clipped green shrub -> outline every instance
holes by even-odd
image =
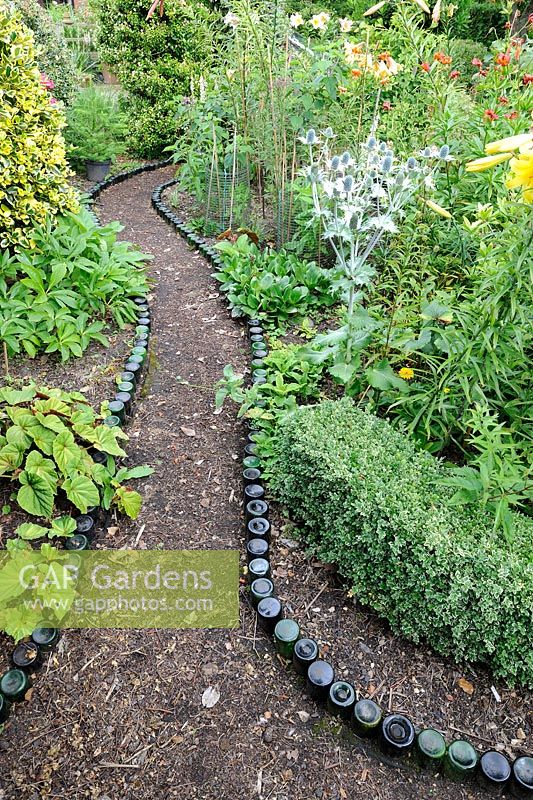
[[[46,10],[35,0],[15,0],[15,4],[24,23],[33,32],[36,57],[40,70],[48,76],[54,83],[53,93],[56,98],[69,105],[75,97],[77,86],[77,70],[73,55],[66,42]]]
[[[467,507],[450,507],[451,491],[439,483],[447,468],[427,453],[417,451],[412,442],[386,422],[356,408],[350,399],[303,407],[285,417],[274,436],[271,467],[274,492],[301,526],[306,539],[322,560],[336,564],[358,600],[386,618],[394,629],[416,642],[427,641],[437,652],[462,660],[486,663],[496,676],[532,687],[533,677],[533,520],[515,513],[515,535],[511,545],[494,529],[492,515]]]
[[[41,82],[41,74],[36,62],[32,33],[22,23],[12,5],[0,0],[0,249],[28,244],[28,235],[32,225],[40,224],[61,211],[76,210],[78,206],[76,193],[68,184],[69,171],[65,155],[65,147],[61,132],[64,125],[63,115]]]
[[[176,112],[183,96],[190,93],[191,78],[199,75],[211,55],[211,36],[209,23],[213,16],[204,5],[194,0],[165,0],[163,17],[157,9],[150,19],[146,19],[150,4],[143,0],[95,0],[101,58],[110,65],[128,94],[124,104],[130,118],[129,147],[139,155],[151,158],[160,154],[165,147],[175,142],[177,134]]]

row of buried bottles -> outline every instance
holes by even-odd
[[[454,780],[470,780],[475,776],[491,793],[500,794],[509,788],[514,797],[533,798],[533,758],[526,756],[516,759],[512,765],[502,754],[494,750],[485,752],[480,756],[468,741],[456,740],[447,747],[441,732],[431,729],[417,731],[406,716],[398,714],[385,715],[373,700],[356,700],[355,688],[347,681],[335,681],[334,671],[329,663],[319,658],[318,645],[314,640],[300,637],[300,629],[295,620],[283,618],[283,609],[272,582],[269,557],[270,535],[269,506],[265,499],[260,458],[257,451],[258,429],[251,424],[246,443],[243,470],[246,534],[246,547],[250,596],[260,624],[265,631],[273,634],[279,654],[292,663],[296,672],[305,679],[309,696],[318,701],[325,702],[330,712],[348,722],[361,737],[375,738],[386,754],[400,757],[415,753],[419,764],[443,771]],[[152,203],[158,214],[172,224],[185,239],[215,266],[222,265],[221,255],[190,227],[161,200],[161,192],[176,181],[170,181],[156,189],[152,196]],[[267,372],[264,360],[269,353],[260,320],[248,320],[248,331],[252,353],[252,382],[258,386],[267,382]],[[265,401],[259,400],[256,405],[265,407]]]
[[[124,369],[116,378],[117,390],[113,398],[108,404],[108,416],[104,418],[103,424],[112,427],[122,427],[131,417],[135,393],[141,382],[148,358],[148,345],[151,326],[151,317],[149,307],[145,297],[137,297],[133,299],[137,309],[134,344],[125,364]],[[75,534],[64,544],[67,550],[85,550],[90,548],[91,539],[94,535],[96,518],[91,521],[91,514],[76,517],[77,528]],[[90,455],[96,463],[108,465],[108,456],[103,452],[96,450],[91,450]]]
[[[354,687],[348,681],[336,680],[332,666],[320,658],[316,641],[302,637],[296,620],[283,618],[282,604],[276,596],[271,576],[269,556],[270,538],[269,506],[265,499],[260,457],[257,451],[258,430],[252,427],[248,433],[243,466],[247,561],[251,601],[256,610],[259,625],[273,636],[279,655],[292,662],[296,672],[305,679],[308,693],[314,700],[325,703],[329,712],[347,722],[358,736],[375,739],[385,754],[394,758],[413,754],[420,765],[441,771],[453,780],[466,781],[474,777],[494,795],[509,789],[516,798],[533,798],[533,758],[525,756],[519,758],[511,765],[504,755],[494,750],[488,751],[479,756],[476,750],[467,740],[455,740],[448,747],[441,733],[433,729],[416,730],[412,722],[402,714],[384,714],[377,704],[369,699],[357,699]],[[254,384],[266,383],[267,374],[263,360],[269,352],[260,320],[248,320],[248,331],[252,352],[252,380]]]
[[[51,649],[58,640],[59,633],[56,629],[41,627],[34,631],[29,641],[22,642],[15,647],[11,655],[12,668],[0,677],[0,725],[7,721],[12,703],[23,700],[32,683],[31,674],[42,665],[43,653]],[[146,362],[151,321],[149,308],[145,297],[135,297],[134,301],[137,308],[137,314],[134,345],[125,365],[124,370],[117,378],[117,392],[108,405],[109,414],[103,423],[111,427],[122,426],[131,414],[135,390],[140,383]],[[76,551],[89,549],[96,530],[96,526],[101,510],[97,505],[75,518],[76,528],[74,535],[66,540],[64,549]],[[89,452],[95,462],[107,465],[108,459],[107,454],[92,448]]]

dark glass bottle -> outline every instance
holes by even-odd
[[[270,579],[264,578],[259,578],[251,583],[250,590],[252,604],[256,607],[261,599],[273,596],[274,592],[274,584]]]
[[[269,349],[265,348],[260,350],[258,349],[254,350],[253,354],[254,358],[252,363],[256,361],[257,360],[261,360],[267,357],[268,353],[268,350]]]
[[[268,559],[269,545],[265,539],[255,538],[249,540],[246,545],[247,558],[248,564],[255,559],[260,558]]]
[[[134,383],[130,381],[123,381],[118,383],[117,388],[119,392],[124,393],[128,393],[132,395],[135,389]]]
[[[257,443],[261,435],[261,430],[256,428],[252,428],[248,434],[247,437],[247,442],[250,443]]]
[[[247,540],[255,538],[262,538],[269,542],[270,542],[270,533],[271,527],[269,521],[261,517],[257,517],[250,520],[247,525]]]
[[[250,340],[252,343],[257,342],[264,342],[264,337],[262,333],[260,334],[251,334],[250,336]]]
[[[26,693],[32,684],[31,680],[28,674],[21,669],[12,669],[3,674],[0,679],[0,692],[6,697],[9,702],[19,702],[23,700]]]
[[[133,302],[137,305],[145,305],[146,303],[146,298],[144,297],[139,296],[134,298],[133,297]]]
[[[316,641],[308,638],[302,638],[295,643],[293,657],[293,667],[298,674],[306,678],[309,666],[317,660],[319,655],[319,650]]]
[[[266,369],[262,368],[255,368],[252,372],[252,378],[253,382],[256,379],[261,378],[265,378],[268,376],[268,372]]]
[[[256,558],[249,562],[248,567],[248,579],[250,583],[259,578],[270,578],[270,562],[265,558],[259,557],[261,558]]]
[[[483,753],[479,761],[478,773],[478,780],[481,786],[487,790],[490,794],[498,796],[501,795],[508,782],[511,775],[511,766],[505,755],[493,750]]]
[[[108,456],[107,454],[98,450],[93,449],[89,450],[89,454],[94,462],[100,464],[106,465]]]
[[[414,744],[415,736],[414,726],[408,718],[403,715],[397,714],[393,714],[384,718],[381,724],[380,733],[380,745],[384,753],[390,756],[397,757],[407,754]]]
[[[21,642],[16,646],[11,655],[11,662],[15,668],[26,670],[30,672],[42,665],[42,654],[39,648],[35,643],[30,641],[31,642]]]
[[[260,600],[257,606],[257,611],[258,623],[263,629],[269,633],[273,633],[276,625],[282,617],[282,605],[278,598],[271,596]]]
[[[263,337],[261,337],[260,341],[252,341],[251,346],[252,351],[254,354],[254,358],[257,357],[261,357],[256,354],[261,351],[265,350],[265,343]]]
[[[144,358],[146,357],[147,353],[147,348],[144,346],[134,346],[132,349],[132,355],[140,356]]]
[[[369,699],[361,699],[355,704],[353,712],[352,723],[354,730],[359,736],[369,738],[376,737],[380,730],[382,718],[382,712],[379,706],[373,701]]]
[[[527,756],[521,756],[514,761],[512,768],[511,780],[510,784],[512,796],[521,800],[530,800],[533,796],[533,757]]]
[[[418,762],[425,767],[429,767],[435,770],[439,769],[446,751],[446,744],[444,738],[441,733],[433,729],[424,729],[418,733],[416,740],[416,753]]]
[[[260,458],[256,456],[245,456],[243,460],[243,469],[254,468],[260,468],[261,464]]]
[[[60,637],[60,629],[44,627],[39,627],[34,630],[31,635],[31,639],[39,648],[42,652],[47,652],[53,649],[57,644]]]
[[[330,688],[327,703],[327,709],[332,715],[337,716],[344,720],[350,720],[352,715],[353,710],[355,703],[355,691],[352,685],[345,681],[335,681]]]
[[[248,330],[252,327],[256,327],[261,325],[261,320],[255,318],[253,319],[249,319],[247,322]]]
[[[246,523],[249,523],[251,519],[257,517],[261,517],[267,519],[269,512],[269,507],[267,502],[261,499],[250,501],[246,506]]]
[[[143,356],[138,355],[131,353],[128,359],[128,363],[134,363],[139,364],[140,368],[142,369],[145,359]]]
[[[78,551],[90,549],[90,544],[89,540],[87,536],[83,534],[75,534],[66,540],[65,547],[66,550]]]
[[[117,427],[121,427],[121,421],[119,417],[114,415],[109,415],[103,420],[103,424],[111,428]]]
[[[245,486],[244,491],[244,499],[245,505],[252,501],[263,499],[265,492],[264,488],[259,484],[252,483]]]
[[[258,369],[264,369],[264,360],[261,358],[253,358],[251,362],[251,366],[254,371]]]
[[[318,659],[309,666],[307,673],[307,690],[310,697],[315,700],[319,701],[326,702],[329,695],[329,691],[334,681],[334,671],[332,667],[328,662]]]
[[[123,404],[124,408],[125,415],[131,415],[133,397],[131,393],[124,391],[120,391],[115,394],[114,400],[119,401]]]
[[[138,384],[140,378],[141,372],[141,365],[137,363],[132,361],[128,361],[124,368],[126,372],[131,372],[135,376],[135,380]]]
[[[96,522],[99,518],[100,517],[101,507],[99,506],[89,506],[86,513]]]
[[[108,403],[109,415],[117,416],[120,420],[122,424],[125,420],[125,404],[118,400],[113,400]]]
[[[11,705],[5,696],[0,693],[0,725],[6,722],[8,718],[10,713]]]
[[[281,619],[276,625],[274,631],[274,638],[277,649],[279,653],[283,658],[292,659],[294,647],[300,636],[300,628],[296,621],[291,619]]]
[[[247,457],[248,456],[257,456],[258,454],[258,447],[257,443],[253,442],[251,443],[247,443],[245,446],[244,451]]]
[[[264,333],[264,329],[260,326],[258,325],[254,325],[256,326],[250,326],[248,330],[250,337],[257,335],[261,335]]]
[[[459,781],[465,781],[470,779],[474,774],[476,770],[478,760],[478,756],[476,750],[468,741],[462,740],[455,740],[449,746],[443,761],[443,767],[445,775],[452,780]]]
[[[83,534],[87,536],[91,536],[94,535],[95,529],[95,521],[93,517],[88,514],[82,514],[75,518],[76,528],[76,533]]]
[[[253,484],[260,486],[262,486],[262,482],[261,478],[262,474],[258,468],[248,468],[243,470],[243,478],[244,486],[246,487]]]
[[[149,329],[151,324],[151,319],[149,315],[144,315],[146,316],[140,316],[137,321],[138,322],[138,326],[145,326]]]
[[[135,376],[132,372],[128,371],[123,371],[119,376],[119,380],[118,382],[119,386],[124,383],[130,383],[135,390],[136,384],[136,380]]]
[[[149,329],[147,325],[137,324],[136,329],[135,327],[135,332],[138,337],[142,334],[149,334]]]

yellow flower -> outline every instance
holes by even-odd
[[[449,211],[445,209],[430,199],[422,198],[424,203],[432,210],[436,213],[443,217],[447,219],[451,218],[452,216]]]
[[[325,12],[322,12],[313,16],[310,21],[312,27],[316,30],[325,30],[330,19],[330,15]]]
[[[443,389],[443,393],[447,394],[451,393],[449,392],[451,391],[449,387],[444,387]]]
[[[409,367],[402,367],[398,372],[399,377],[407,381],[411,380],[414,378],[414,374],[415,374],[413,369]]]
[[[508,160],[512,157],[512,153],[507,152],[505,153],[496,154],[480,158],[466,164],[465,168],[467,172],[480,172],[489,169],[498,164]]]
[[[525,202],[533,202],[533,150],[521,153],[510,161],[510,173],[506,180],[506,184],[507,188],[521,188]]]
[[[526,133],[509,137],[489,143],[485,148],[485,152],[488,154],[502,153],[514,150],[533,143],[533,133]]]

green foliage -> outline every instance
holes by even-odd
[[[277,252],[269,249],[262,251],[245,235],[241,235],[236,242],[222,241],[217,246],[223,256],[224,264],[213,276],[221,282],[221,289],[226,293],[234,318],[242,315],[264,317],[271,321],[283,322],[292,317],[303,315],[311,308],[332,306],[339,297],[333,286],[334,273],[318,267],[314,262],[306,263],[283,251]]]
[[[25,25],[33,32],[35,47],[36,59],[41,71],[47,75],[54,83],[53,95],[67,105],[71,103],[75,95],[77,86],[77,75],[76,64],[64,38],[45,9],[35,0],[16,0],[15,4]]]
[[[75,192],[68,184],[69,173],[61,131],[65,123],[59,106],[52,104],[50,96],[42,85],[31,32],[21,21],[13,6],[4,0],[0,0],[0,83],[2,95],[0,122],[0,248],[23,246],[28,242],[28,232],[33,224],[42,224],[53,215],[70,210],[76,210],[78,205]]]
[[[211,40],[210,21],[213,17],[204,5],[193,0],[165,0],[163,17],[157,11],[150,19],[146,19],[149,6],[144,0],[98,0],[95,4],[98,26],[99,46],[102,57],[112,68],[129,96],[123,101],[129,120],[129,148],[144,157],[155,157],[176,140],[177,126],[175,118],[182,96],[190,92],[191,78],[198,75],[211,56]]]
[[[135,320],[136,312],[132,297],[147,293],[147,284],[143,265],[148,257],[116,238],[121,228],[118,223],[110,223],[102,227],[96,224],[87,210],[83,209],[78,213],[61,216],[54,225],[50,222],[33,230],[31,248],[10,256],[6,251],[0,260],[0,334],[10,353],[23,352],[32,358],[40,352],[58,353],[64,362],[73,356],[80,357],[92,340],[107,344],[103,331],[105,322],[112,320],[121,327]]]
[[[459,659],[488,664],[496,676],[533,687],[533,643],[531,623],[533,612],[533,522],[514,512],[515,536],[511,544],[494,528],[492,517],[479,507],[449,507],[453,490],[441,484],[449,471],[428,454],[416,452],[414,444],[384,421],[355,408],[349,399],[301,408],[286,417],[275,435],[270,470],[275,493],[301,527],[309,544],[322,560],[336,564],[358,600],[386,618],[394,629],[416,642],[424,640],[440,653]]]
[[[102,504],[107,509],[115,502],[120,510],[135,519],[140,509],[140,497],[128,487],[121,486],[123,480],[150,474],[151,470],[145,467],[132,470],[123,469],[116,473],[113,456],[127,456],[119,441],[128,439],[121,429],[104,427],[101,422],[104,415],[96,414],[82,394],[40,387],[31,384],[19,390],[8,387],[0,388],[0,477],[13,483],[17,492],[16,499],[19,507],[29,514],[52,522],[50,528],[32,523],[24,523],[16,530],[21,539],[31,540],[43,537],[70,536],[75,528],[66,516],[51,520],[58,507],[60,491],[74,508],[84,514],[90,506]],[[107,466],[95,463],[89,452],[91,448],[108,454]]]
[[[125,116],[119,109],[117,96],[103,87],[90,86],[80,91],[67,113],[67,127],[65,131],[65,139],[69,147],[69,159],[79,167],[86,161],[105,161],[112,160],[124,151],[125,147],[124,139],[127,129]]]

